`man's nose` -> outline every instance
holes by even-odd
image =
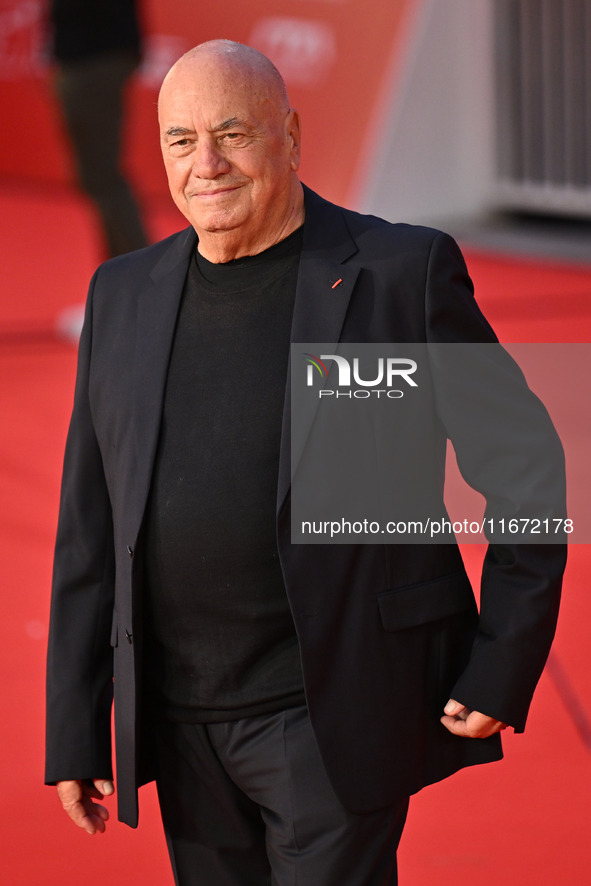
[[[193,166],[192,171],[194,175],[200,178],[211,179],[221,174],[225,174],[229,172],[231,168],[229,161],[225,158],[217,145],[207,141],[201,141],[196,147],[193,159]]]

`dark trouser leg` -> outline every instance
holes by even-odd
[[[405,797],[395,806],[365,815],[355,815],[342,808],[328,781],[304,707],[282,713],[205,726],[165,726],[160,735],[168,734],[165,743],[159,741],[162,763],[159,786],[164,824],[179,886],[362,886],[396,886],[396,851],[406,816],[408,801]]]
[[[56,91],[60,101],[67,130],[75,156],[77,175],[80,185],[94,203],[100,217],[107,253],[112,256],[145,246],[148,242],[134,195],[121,169],[120,156],[124,85],[138,62],[133,53],[121,51],[62,66],[58,70],[56,78]]]
[[[162,723],[155,728],[155,742],[158,764],[157,786],[164,828],[176,886],[271,886],[271,874],[265,847],[265,830],[258,806],[235,786],[220,764],[209,738],[207,727],[199,725]]]

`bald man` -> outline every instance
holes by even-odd
[[[114,689],[119,818],[137,826],[137,786],[155,777],[176,884],[184,886],[379,886],[397,883],[396,853],[410,794],[466,765],[500,759],[499,733],[508,723],[521,730],[553,633],[565,553],[560,546],[493,546],[487,557],[483,602],[488,622],[482,627],[456,545],[290,545],[289,341],[496,341],[474,302],[463,260],[452,240],[438,231],[383,222],[334,207],[299,182],[300,125],[277,69],[262,54],[240,44],[219,40],[200,45],[177,61],[163,83],[158,106],[162,152],[173,199],[191,226],[166,241],[100,266],[91,283],[80,350],[74,410],[67,444],[55,562],[48,667],[47,783],[54,784],[71,819],[90,834],[104,831],[108,812],[98,800],[113,793],[109,713]],[[544,412],[535,408],[540,433],[551,443],[556,474],[562,472],[560,450]],[[452,426],[434,438],[433,465],[444,441]],[[476,485],[482,465],[473,457]]]

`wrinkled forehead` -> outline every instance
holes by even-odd
[[[191,114],[213,119],[233,117],[258,121],[275,116],[283,118],[288,106],[284,92],[276,81],[264,72],[230,59],[197,56],[177,63],[166,77],[161,89],[158,105],[161,124],[170,123],[175,116]]]

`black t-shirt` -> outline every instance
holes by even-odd
[[[217,265],[196,254],[187,275],[168,373],[162,425],[146,525],[146,568],[148,591],[146,604],[148,700],[170,719],[192,722],[222,721],[282,709],[304,702],[298,643],[285,591],[276,542],[276,504],[278,465],[291,324],[302,236],[302,228],[261,254]]]

